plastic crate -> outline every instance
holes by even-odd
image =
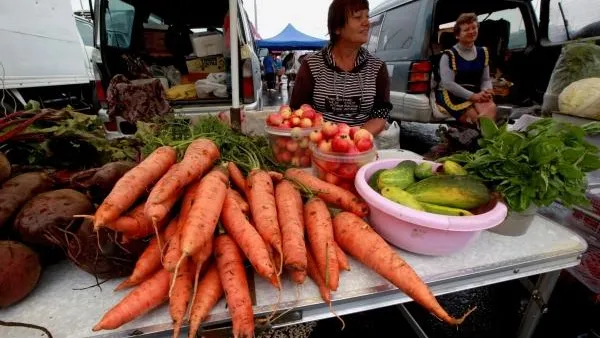
[[[580,265],[567,270],[578,280],[594,293],[600,295],[600,248],[590,245],[587,251],[583,255]]]

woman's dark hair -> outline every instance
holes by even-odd
[[[334,44],[339,40],[339,35],[335,32],[346,25],[348,17],[355,12],[367,9],[368,11],[369,7],[368,0],[333,0],[329,7],[327,24],[328,28],[328,33],[330,38],[330,42]]]

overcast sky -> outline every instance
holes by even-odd
[[[257,8],[258,32],[264,38],[273,37],[283,30],[288,23],[294,25],[299,31],[312,36],[322,38],[327,38],[327,23],[326,25],[328,7],[332,0],[256,0]],[[243,0],[248,16],[253,23],[255,19],[254,12],[254,0]],[[79,10],[82,4],[84,8],[88,9],[88,0],[71,0],[74,9]],[[370,8],[374,8],[385,0],[370,0]]]

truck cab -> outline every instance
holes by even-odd
[[[437,85],[434,74],[442,52],[457,43],[452,30],[455,19],[462,13],[473,12],[477,14],[480,25],[479,36],[476,45],[487,47],[490,53],[490,72],[493,78],[496,104],[507,116],[516,107],[530,106],[536,102],[541,104],[547,85],[563,44],[574,39],[595,40],[600,34],[600,0],[488,0],[484,1],[464,0],[389,0],[370,11],[371,26],[367,49],[386,62],[390,76],[391,100],[394,107],[390,116],[397,121],[436,122],[453,119],[436,104],[433,93]]]

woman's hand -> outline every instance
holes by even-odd
[[[385,119],[379,118],[369,120],[361,127],[367,130],[375,137],[379,134],[385,129],[386,121]]]
[[[490,102],[489,101],[493,98],[491,94],[485,91],[482,91],[474,94],[469,97],[469,101],[476,103]]]

